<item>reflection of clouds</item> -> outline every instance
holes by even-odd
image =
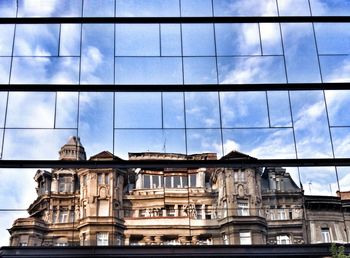
[[[238,0],[234,1],[228,0],[214,0],[214,8],[215,14],[220,15],[238,15],[242,16],[246,15],[251,16],[249,15],[256,16],[276,16],[277,14],[276,2],[273,0],[267,0],[263,1],[257,0]]]
[[[256,83],[282,83],[286,81],[284,69],[284,65],[282,57],[241,57],[239,58],[218,58],[219,66],[219,73],[220,83],[225,84],[233,84]]]
[[[304,167],[300,169],[300,174],[304,190],[305,195],[331,195],[335,196],[338,189],[338,186],[336,180],[336,175],[334,167]]]
[[[22,16],[30,16],[34,17],[39,16],[51,16],[55,10],[58,2],[60,1],[56,0],[49,0],[51,1],[43,0],[24,0],[26,1],[21,1],[21,11]]]

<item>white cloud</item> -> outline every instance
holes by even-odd
[[[22,9],[22,16],[39,17],[52,16],[53,13],[56,9],[56,7],[59,1],[55,0],[25,0],[27,1],[22,1],[23,5]]]

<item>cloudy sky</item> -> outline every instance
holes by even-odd
[[[220,157],[235,149],[258,158],[325,158],[350,156],[350,91],[274,91],[274,92],[134,93],[0,92],[0,134],[1,158],[6,159],[57,159],[59,149],[71,135],[79,135],[89,157],[105,149],[126,160],[128,152],[152,151],[186,153],[215,152]],[[0,84],[216,84],[343,82],[350,82],[350,24],[277,24],[262,23],[258,24],[140,24],[126,25],[100,24],[0,25]],[[181,0],[181,9],[178,0],[115,0],[101,1],[85,0],[83,9],[81,0],[18,0],[18,12],[15,0],[0,0],[0,17],[20,17],[81,16],[82,10],[84,16],[177,16],[224,16],[312,15],[350,15],[350,2],[343,0],[310,0],[311,11],[307,0],[228,1],[218,0]],[[1,169],[0,174],[0,208],[25,209],[36,198],[34,176],[35,170]],[[303,184],[306,194],[334,195],[338,187],[335,167],[323,168],[288,168],[294,180]],[[8,245],[8,235],[5,229],[10,227],[14,219],[27,213],[0,212],[0,245]],[[350,190],[350,177],[347,168],[337,168],[341,190]]]

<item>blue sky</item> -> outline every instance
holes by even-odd
[[[273,92],[137,93],[27,93],[22,92],[0,93],[0,142],[3,147],[2,159],[57,159],[59,149],[71,135],[79,135],[89,157],[106,149],[125,159],[128,152],[151,151],[186,153],[215,152],[219,157],[234,149],[258,158],[328,158],[333,156],[332,141],[335,157],[350,157],[350,91],[305,91],[295,92],[277,91]],[[0,83],[53,84],[223,84],[313,82],[350,82],[350,38],[348,24],[280,24],[257,24],[156,24],[140,25],[86,24],[16,25],[0,25]],[[233,15],[277,15],[276,1],[235,1],[213,0],[214,11],[209,0],[183,0],[180,7],[178,0],[132,0],[102,1],[90,0],[84,2],[84,16],[169,16],[209,16],[213,14],[220,16]],[[0,172],[0,208],[27,208],[35,198],[34,170],[2,170]],[[81,16],[81,0],[19,0],[18,16],[22,17],[43,16]],[[299,174],[306,194],[334,195],[337,188],[335,168],[299,168],[288,168],[294,180],[299,184]],[[350,1],[332,1],[310,0],[313,15],[349,15]],[[307,0],[278,0],[280,15],[310,15]],[[3,232],[10,227],[14,219],[25,214],[2,213],[0,223],[0,245],[8,244],[8,234]],[[0,4],[0,17],[14,17],[16,12],[14,1],[2,0]],[[347,168],[338,168],[341,190],[350,190],[350,178]],[[6,102],[8,106],[5,123]]]

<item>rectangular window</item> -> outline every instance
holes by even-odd
[[[277,243],[278,244],[282,244],[280,245],[287,244],[291,244],[290,237],[287,235],[280,235],[276,237]]]
[[[98,174],[97,178],[98,177],[97,179],[99,180],[97,180],[99,185],[101,185],[103,182],[102,174]]]
[[[65,211],[61,210],[59,216],[59,223],[64,223],[68,222],[68,211]]]
[[[249,209],[248,204],[249,203],[240,201],[238,202],[238,206],[237,215],[240,216],[248,216],[250,215],[249,213]]]
[[[196,219],[202,219],[203,218],[202,211],[202,205],[197,205],[195,206],[196,208]]]
[[[139,212],[139,217],[146,217],[146,209],[140,209]]]
[[[196,187],[196,174],[190,174],[189,177],[189,186],[192,187]]]
[[[96,234],[97,243],[97,246],[108,246],[108,233],[100,233],[102,232]]]
[[[277,219],[280,220],[286,220],[287,218],[285,209],[281,208],[283,209],[278,209],[277,212]]]
[[[212,206],[205,206],[205,219],[212,219]]]
[[[324,243],[328,243],[331,242],[331,238],[329,228],[321,228],[322,240]]]
[[[165,183],[166,188],[172,188],[172,177],[170,176],[166,176],[165,179],[166,182]]]
[[[176,188],[181,188],[181,181],[180,176],[176,176],[172,177],[174,178],[174,183],[173,187]]]
[[[161,188],[163,186],[162,182],[163,180],[161,175],[153,175],[152,174],[151,179],[152,188]]]
[[[174,205],[167,205],[166,208],[166,216],[175,216],[175,209]]]
[[[150,187],[150,175],[145,174],[144,176],[143,174],[143,188],[149,189]]]
[[[241,232],[239,233],[240,239],[240,244],[243,245],[250,245],[252,244],[251,233],[252,232]]]
[[[105,184],[108,185],[109,183],[109,178],[110,180],[109,175],[110,174],[105,174]]]

